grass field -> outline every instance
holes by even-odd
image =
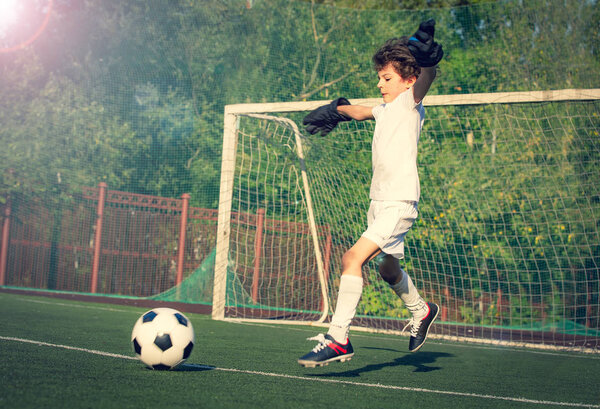
[[[146,309],[127,306],[78,302],[53,298],[0,293],[0,408],[329,408],[497,408],[600,407],[600,356],[558,352],[548,352],[445,342],[430,339],[419,353],[408,354],[406,337],[357,333],[351,334],[356,354],[352,361],[311,369],[298,366],[295,360],[312,348],[316,342],[305,339],[319,332],[316,328],[257,324],[242,324],[212,321],[208,316],[186,313],[193,323],[196,335],[196,346],[188,362],[178,371],[154,371],[146,369],[134,356],[129,340],[133,324]]]

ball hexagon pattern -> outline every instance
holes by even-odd
[[[136,322],[132,331],[131,340],[135,354],[146,366],[152,369],[174,369],[188,359],[193,349],[195,338],[192,324],[186,316],[177,310],[169,308],[155,308],[142,314]]]

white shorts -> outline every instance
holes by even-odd
[[[399,259],[404,258],[404,237],[414,223],[418,215],[418,203],[413,201],[378,201],[372,200],[368,212],[368,227],[362,236],[376,243],[383,252]]]

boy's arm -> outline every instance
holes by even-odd
[[[422,67],[420,76],[416,81],[413,86],[413,91],[414,99],[415,103],[419,103],[423,100],[436,76],[437,71],[435,66],[433,67]]]
[[[415,58],[421,69],[421,74],[413,86],[413,91],[415,102],[417,103],[421,102],[427,93],[432,83],[436,76],[436,67],[443,57],[444,53],[441,45],[434,41],[435,27],[435,20],[431,19],[421,23],[418,29],[410,39],[408,47],[411,53]]]
[[[372,112],[374,108],[360,105],[340,105],[337,107],[337,111],[355,120],[361,121],[365,120],[374,119],[373,113]]]
[[[303,123],[306,127],[306,131],[312,135],[319,133],[321,136],[325,136],[335,128],[339,122],[349,121],[353,119],[360,120],[373,119],[372,108],[361,106],[352,106],[346,98],[338,98],[330,103],[314,110],[304,117]]]

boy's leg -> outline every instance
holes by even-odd
[[[328,334],[332,336],[337,342],[345,342],[347,337],[351,321],[354,317],[362,292],[363,281],[362,276],[362,266],[381,251],[378,246],[368,239],[361,237],[353,247],[345,253],[342,259],[342,268],[343,268],[335,311],[333,316]]]
[[[363,281],[362,277],[349,274],[343,274],[340,279],[340,282],[336,307],[333,315],[328,333],[332,337],[339,342],[345,343],[347,339],[351,321],[355,315],[357,306],[362,295]]]
[[[398,259],[390,255],[385,255],[379,265],[379,272],[382,277],[403,301],[413,317],[410,322],[411,328],[411,335],[409,343],[409,351],[414,352],[421,348],[427,337],[429,329],[438,314],[439,308],[435,303],[426,303],[419,294],[410,277],[400,266]]]
[[[342,259],[343,272],[341,278],[335,312],[327,335],[321,339],[318,345],[310,352],[299,359],[300,365],[311,367],[326,365],[330,362],[349,360],[353,355],[353,349],[348,337],[349,328],[361,296],[363,283],[362,276],[362,266],[380,252],[378,246],[368,239],[361,237],[353,247],[345,253]]]
[[[402,300],[413,316],[419,319],[427,315],[428,310],[425,301],[422,299],[408,274],[401,268],[398,259],[390,255],[385,255],[379,263],[379,272],[381,276],[390,286]]]

